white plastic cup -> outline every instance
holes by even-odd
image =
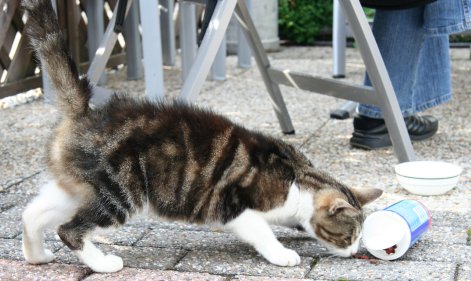
[[[362,239],[367,250],[374,256],[383,260],[394,260],[404,255],[406,252],[419,238],[423,234],[431,227],[431,215],[427,208],[420,202],[413,200],[402,200],[380,211],[375,212],[368,216],[364,222]]]

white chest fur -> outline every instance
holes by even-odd
[[[314,210],[312,203],[313,199],[311,193],[300,191],[294,182],[291,186],[287,199],[283,205],[267,212],[262,212],[248,209],[232,221],[226,224],[226,228],[238,235],[240,239],[250,244],[263,256],[272,263],[283,266],[292,266],[300,263],[300,257],[295,251],[285,248],[276,238],[268,224],[272,224],[292,226],[300,224],[304,227],[309,224],[310,218],[312,217]],[[313,233],[312,228],[309,226],[308,232]]]
[[[261,214],[264,219],[270,224],[288,226],[293,226],[300,225],[304,227],[308,233],[312,232],[309,222],[314,213],[313,198],[312,193],[305,191],[299,189],[294,181],[290,188],[285,204],[277,208]]]

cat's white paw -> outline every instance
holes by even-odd
[[[28,254],[28,252],[26,251],[24,251],[24,256],[26,261],[31,264],[43,264],[48,263],[55,259],[55,256],[50,250],[46,249],[42,254],[35,256]]]
[[[113,255],[110,254],[105,256],[98,262],[91,266],[90,266],[95,272],[106,273],[111,273],[116,272],[122,269],[123,267],[123,262],[122,258],[117,256]]]
[[[284,248],[281,248],[277,250],[272,252],[268,255],[266,257],[268,261],[276,265],[283,266],[295,266],[300,264],[301,260],[300,256],[293,250]]]

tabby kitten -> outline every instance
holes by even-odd
[[[39,195],[29,204],[24,212],[23,252],[26,260],[33,264],[48,263],[54,259],[53,252],[44,248],[43,229],[54,227],[63,242],[88,266],[96,272],[114,272],[123,268],[123,262],[120,257],[104,254],[87,239],[94,230],[122,225],[133,215],[145,209],[163,218],[199,223],[219,223],[255,248],[269,262],[282,266],[292,266],[300,264],[300,256],[294,251],[286,248],[276,239],[269,225],[302,226],[311,236],[320,240],[335,254],[347,257],[357,252],[363,219],[361,207],[382,194],[380,189],[350,189],[314,167],[303,154],[288,144],[260,133],[249,131],[210,111],[179,103],[152,103],[116,95],[106,105],[91,110],[88,103],[93,92],[87,79],[79,76],[60,33],[58,23],[49,0],[22,1],[27,13],[26,31],[37,55],[50,76],[57,95],[57,101],[62,118],[54,133],[47,152],[47,161],[52,180],[42,188]]]

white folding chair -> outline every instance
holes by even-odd
[[[190,102],[197,98],[221,43],[231,15],[235,12],[250,45],[256,62],[270,97],[282,130],[286,134],[295,133],[278,85],[282,84],[313,92],[358,102],[376,105],[382,109],[386,125],[390,134],[396,156],[400,162],[411,161],[415,159],[413,148],[389,77],[365,15],[358,0],[338,0],[348,20],[373,85],[373,87],[363,86],[327,78],[317,77],[284,69],[279,69],[272,67],[265,52],[246,6],[244,0],[185,0],[214,6],[211,18],[192,67],[182,88],[180,99]]]

